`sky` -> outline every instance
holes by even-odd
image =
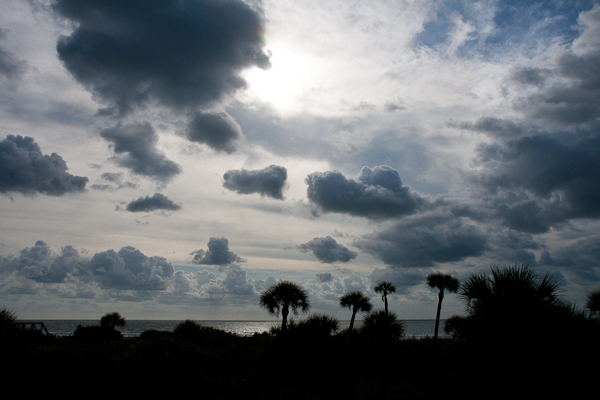
[[[339,306],[339,297],[348,292],[362,290],[378,309],[384,304],[372,287],[384,280],[395,284],[389,307],[402,319],[434,319],[438,293],[425,285],[428,273],[443,272],[462,280],[496,266],[528,264],[541,275],[550,273],[559,279],[564,299],[582,308],[588,293],[600,287],[600,4],[593,1],[250,0],[3,0],[0,22],[0,304],[26,319],[94,319],[115,310],[127,319],[274,320],[257,304],[262,291],[279,281],[292,280],[308,290],[312,311],[348,320],[351,312]],[[464,305],[456,294],[446,294],[441,318],[464,313]]]

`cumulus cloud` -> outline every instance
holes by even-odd
[[[186,136],[190,141],[205,144],[214,149],[220,151],[230,154],[236,151],[239,142],[243,137],[242,129],[232,117],[226,113],[211,113],[197,112],[189,123],[187,129]]]
[[[223,186],[228,189],[236,192],[240,194],[249,194],[258,193],[262,196],[270,197],[281,200],[284,199],[283,192],[286,185],[287,171],[285,167],[271,165],[263,169],[249,171],[244,169],[238,170],[229,170],[223,176],[224,181]]]
[[[74,176],[67,172],[68,168],[66,162],[57,154],[43,155],[39,145],[30,137],[8,135],[4,140],[0,141],[0,193],[17,192],[28,195],[40,193],[53,196],[59,196],[69,193],[83,192],[88,181],[88,177]]]
[[[325,237],[318,237],[304,244],[298,246],[298,248],[305,252],[311,251],[322,263],[348,262],[357,257],[357,253],[350,250],[346,247],[338,243],[330,236]]]
[[[76,285],[86,290],[78,290],[81,294],[89,297],[88,282],[94,282],[104,289],[137,290],[164,290],[174,271],[172,265],[163,258],[158,256],[148,257],[131,246],[122,247],[118,252],[111,250],[97,253],[90,259],[83,257],[71,246],[65,246],[59,255],[53,254],[48,245],[42,241],[37,241],[33,247],[24,249],[16,256],[0,257],[0,273],[14,273],[19,277],[29,280],[46,284],[67,283],[76,278]]]
[[[149,123],[138,123],[125,125],[120,123],[114,127],[102,130],[100,134],[104,139],[111,143],[113,150],[116,154],[113,158],[116,163],[121,166],[129,169],[134,173],[152,178],[165,183],[169,181],[175,176],[181,173],[181,167],[176,163],[166,158],[165,154],[159,151],[156,147],[158,140],[158,135]]]
[[[118,252],[111,250],[95,254],[90,261],[90,268],[91,272],[99,281],[102,288],[112,288],[126,290],[164,290],[168,283],[174,272],[173,266],[167,262],[165,258],[156,256],[150,257],[146,256],[138,250],[130,246],[122,247]]]
[[[177,110],[194,109],[211,105],[247,85],[238,73],[245,68],[255,66],[266,69],[270,66],[269,58],[262,49],[263,43],[259,33],[262,25],[261,16],[243,1],[184,0],[175,2],[167,0],[152,1],[138,0],[123,2],[99,2],[72,0],[57,0],[52,7],[57,14],[75,23],[76,27],[70,35],[60,37],[57,44],[57,54],[67,70],[101,102],[106,105],[105,113],[124,115],[152,101]]]
[[[333,277],[331,273],[327,272],[328,273],[320,273],[316,274],[317,278],[318,278],[319,282],[323,283],[332,281],[333,279]]]
[[[221,237],[219,238],[213,237],[209,239],[208,246],[208,250],[197,250],[191,253],[193,256],[192,263],[196,264],[215,265],[219,266],[231,264],[235,262],[243,262],[244,260],[236,254],[230,251],[229,248],[228,239]]]
[[[337,171],[317,172],[309,175],[305,180],[308,185],[307,194],[310,201],[318,206],[325,212],[336,212],[376,219],[409,215],[414,213],[424,206],[425,200],[407,187],[403,186],[398,171],[384,165],[371,168],[363,167],[357,179],[346,178],[343,174]]]
[[[136,200],[131,201],[126,207],[127,211],[134,212],[147,212],[159,210],[165,210],[176,211],[181,209],[181,205],[177,204],[170,199],[166,196],[160,193],[156,193],[151,197],[149,196],[141,197]]]
[[[386,264],[391,266],[408,267],[427,267],[432,266],[436,263],[443,263],[459,261],[469,257],[475,257],[480,256],[489,248],[488,235],[475,225],[469,223],[456,218],[448,218],[448,219],[431,223],[424,221],[413,221],[409,223],[400,222],[367,235],[362,236],[353,243],[357,248],[372,255]]]

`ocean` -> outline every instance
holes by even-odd
[[[197,320],[199,324],[206,327],[210,327],[233,333],[240,336],[251,336],[256,333],[260,333],[268,331],[274,326],[279,326],[280,322],[276,321],[223,321]],[[173,331],[176,326],[182,320],[127,320],[125,326],[119,329],[125,337],[137,337],[144,331],[152,329],[163,331]],[[99,320],[37,320],[29,322],[43,322],[50,333],[57,336],[67,336],[72,335],[78,325],[99,325]],[[435,320],[403,320],[405,331],[405,338],[416,338],[433,337],[435,324]],[[349,326],[350,320],[340,320],[340,330],[346,329]],[[440,338],[445,336],[443,331],[444,321],[440,321]],[[355,326],[360,327],[361,322],[358,320]],[[28,322],[28,320],[21,320],[18,322]]]

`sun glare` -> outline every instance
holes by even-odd
[[[289,112],[302,107],[300,103],[304,92],[315,84],[310,82],[314,77],[315,63],[311,61],[310,56],[285,49],[272,49],[271,62],[272,66],[268,71],[255,68],[246,71],[244,77],[248,83],[248,89],[244,95],[269,104],[280,112]]]

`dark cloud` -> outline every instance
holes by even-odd
[[[39,146],[32,137],[27,137],[8,135],[4,140],[0,141],[0,193],[17,192],[28,195],[39,193],[55,196],[60,196],[66,193],[74,193],[84,191],[89,178],[69,174],[66,162],[57,154],[43,155]]]
[[[509,74],[509,79],[520,84],[525,85],[542,86],[546,81],[547,77],[551,74],[550,70],[541,68],[519,67],[514,67]]]
[[[353,243],[356,247],[376,257],[388,265],[404,267],[428,267],[438,263],[443,263],[459,261],[469,257],[481,256],[489,247],[487,234],[474,225],[464,222],[460,219],[452,218],[442,223],[430,224],[419,222],[409,224],[405,223],[399,223],[364,236]]]
[[[544,251],[540,257],[539,263],[545,266],[562,268],[567,267],[570,272],[579,277],[582,281],[589,282],[600,282],[600,271],[598,267],[600,264],[600,238],[596,237],[589,237],[581,239],[552,251]]]
[[[350,250],[346,247],[338,243],[330,236],[325,237],[317,237],[307,243],[298,246],[298,248],[306,252],[311,251],[322,263],[347,262],[356,258],[357,253]]]
[[[181,172],[181,167],[173,161],[167,159],[164,153],[160,152],[156,147],[158,140],[158,136],[152,126],[148,123],[139,123],[124,125],[119,123],[115,127],[102,130],[100,134],[103,138],[110,142],[115,153],[114,160],[121,166],[129,169],[136,174],[143,175],[160,181],[166,183]]]
[[[506,119],[502,119],[493,117],[483,117],[475,122],[459,122],[461,123],[450,122],[448,125],[452,127],[486,133],[494,137],[501,139],[505,138],[508,139],[519,137],[531,132],[531,130],[521,123]]]
[[[324,212],[336,212],[376,219],[408,215],[414,213],[424,205],[425,200],[407,187],[403,186],[398,171],[384,165],[372,168],[363,167],[359,176],[356,180],[347,178],[337,171],[330,171],[322,173],[317,172],[309,175],[305,180],[308,185],[307,194],[310,201],[319,206]]]
[[[231,116],[224,112],[218,113],[209,113],[197,112],[188,125],[186,135],[190,141],[205,144],[216,150],[225,152],[230,154],[236,151],[238,146],[238,142],[244,137],[240,127]]]
[[[151,197],[149,196],[141,197],[136,200],[131,201],[126,207],[127,211],[134,212],[149,212],[159,210],[163,210],[176,211],[181,209],[181,205],[177,204],[171,200],[166,196],[160,193],[156,193]]]
[[[77,24],[70,36],[60,36],[57,45],[57,51],[60,59],[71,74],[107,106],[106,112],[123,115],[151,101],[179,110],[209,106],[247,85],[239,74],[242,69],[255,66],[265,69],[270,66],[269,57],[262,51],[263,44],[260,34],[262,25],[261,16],[248,5],[240,0],[219,1],[209,0],[156,1],[136,0],[126,1],[58,0],[52,5],[55,12]]]
[[[228,189],[236,192],[240,194],[247,194],[258,193],[262,196],[266,196],[281,200],[284,199],[283,192],[286,184],[287,174],[286,168],[274,165],[271,165],[263,169],[249,171],[244,169],[238,170],[229,170],[223,176],[224,181],[223,186]]]
[[[490,202],[501,217],[505,219],[507,225],[520,230],[532,232],[545,232],[553,224],[573,218],[600,218],[600,188],[597,183],[600,179],[600,139],[594,134],[583,134],[577,135],[537,135],[503,143],[481,144],[477,150],[477,162],[483,169],[478,173],[469,177],[470,181],[496,195]]]
[[[219,238],[213,237],[209,239],[207,251],[201,250],[196,250],[190,254],[194,256],[191,262],[195,264],[216,265],[227,265],[236,262],[243,262],[244,260],[229,250],[228,239],[223,237]]]
[[[329,282],[333,280],[333,277],[331,273],[327,272],[328,273],[320,273],[316,274],[317,278],[318,278],[319,282],[326,283],[324,282]]]
[[[90,261],[90,271],[99,282],[102,288],[106,289],[137,290],[165,290],[174,272],[173,266],[167,262],[165,258],[156,256],[150,257],[146,256],[138,250],[130,246],[127,246],[120,249],[118,253],[113,250],[110,250],[95,254]]]

